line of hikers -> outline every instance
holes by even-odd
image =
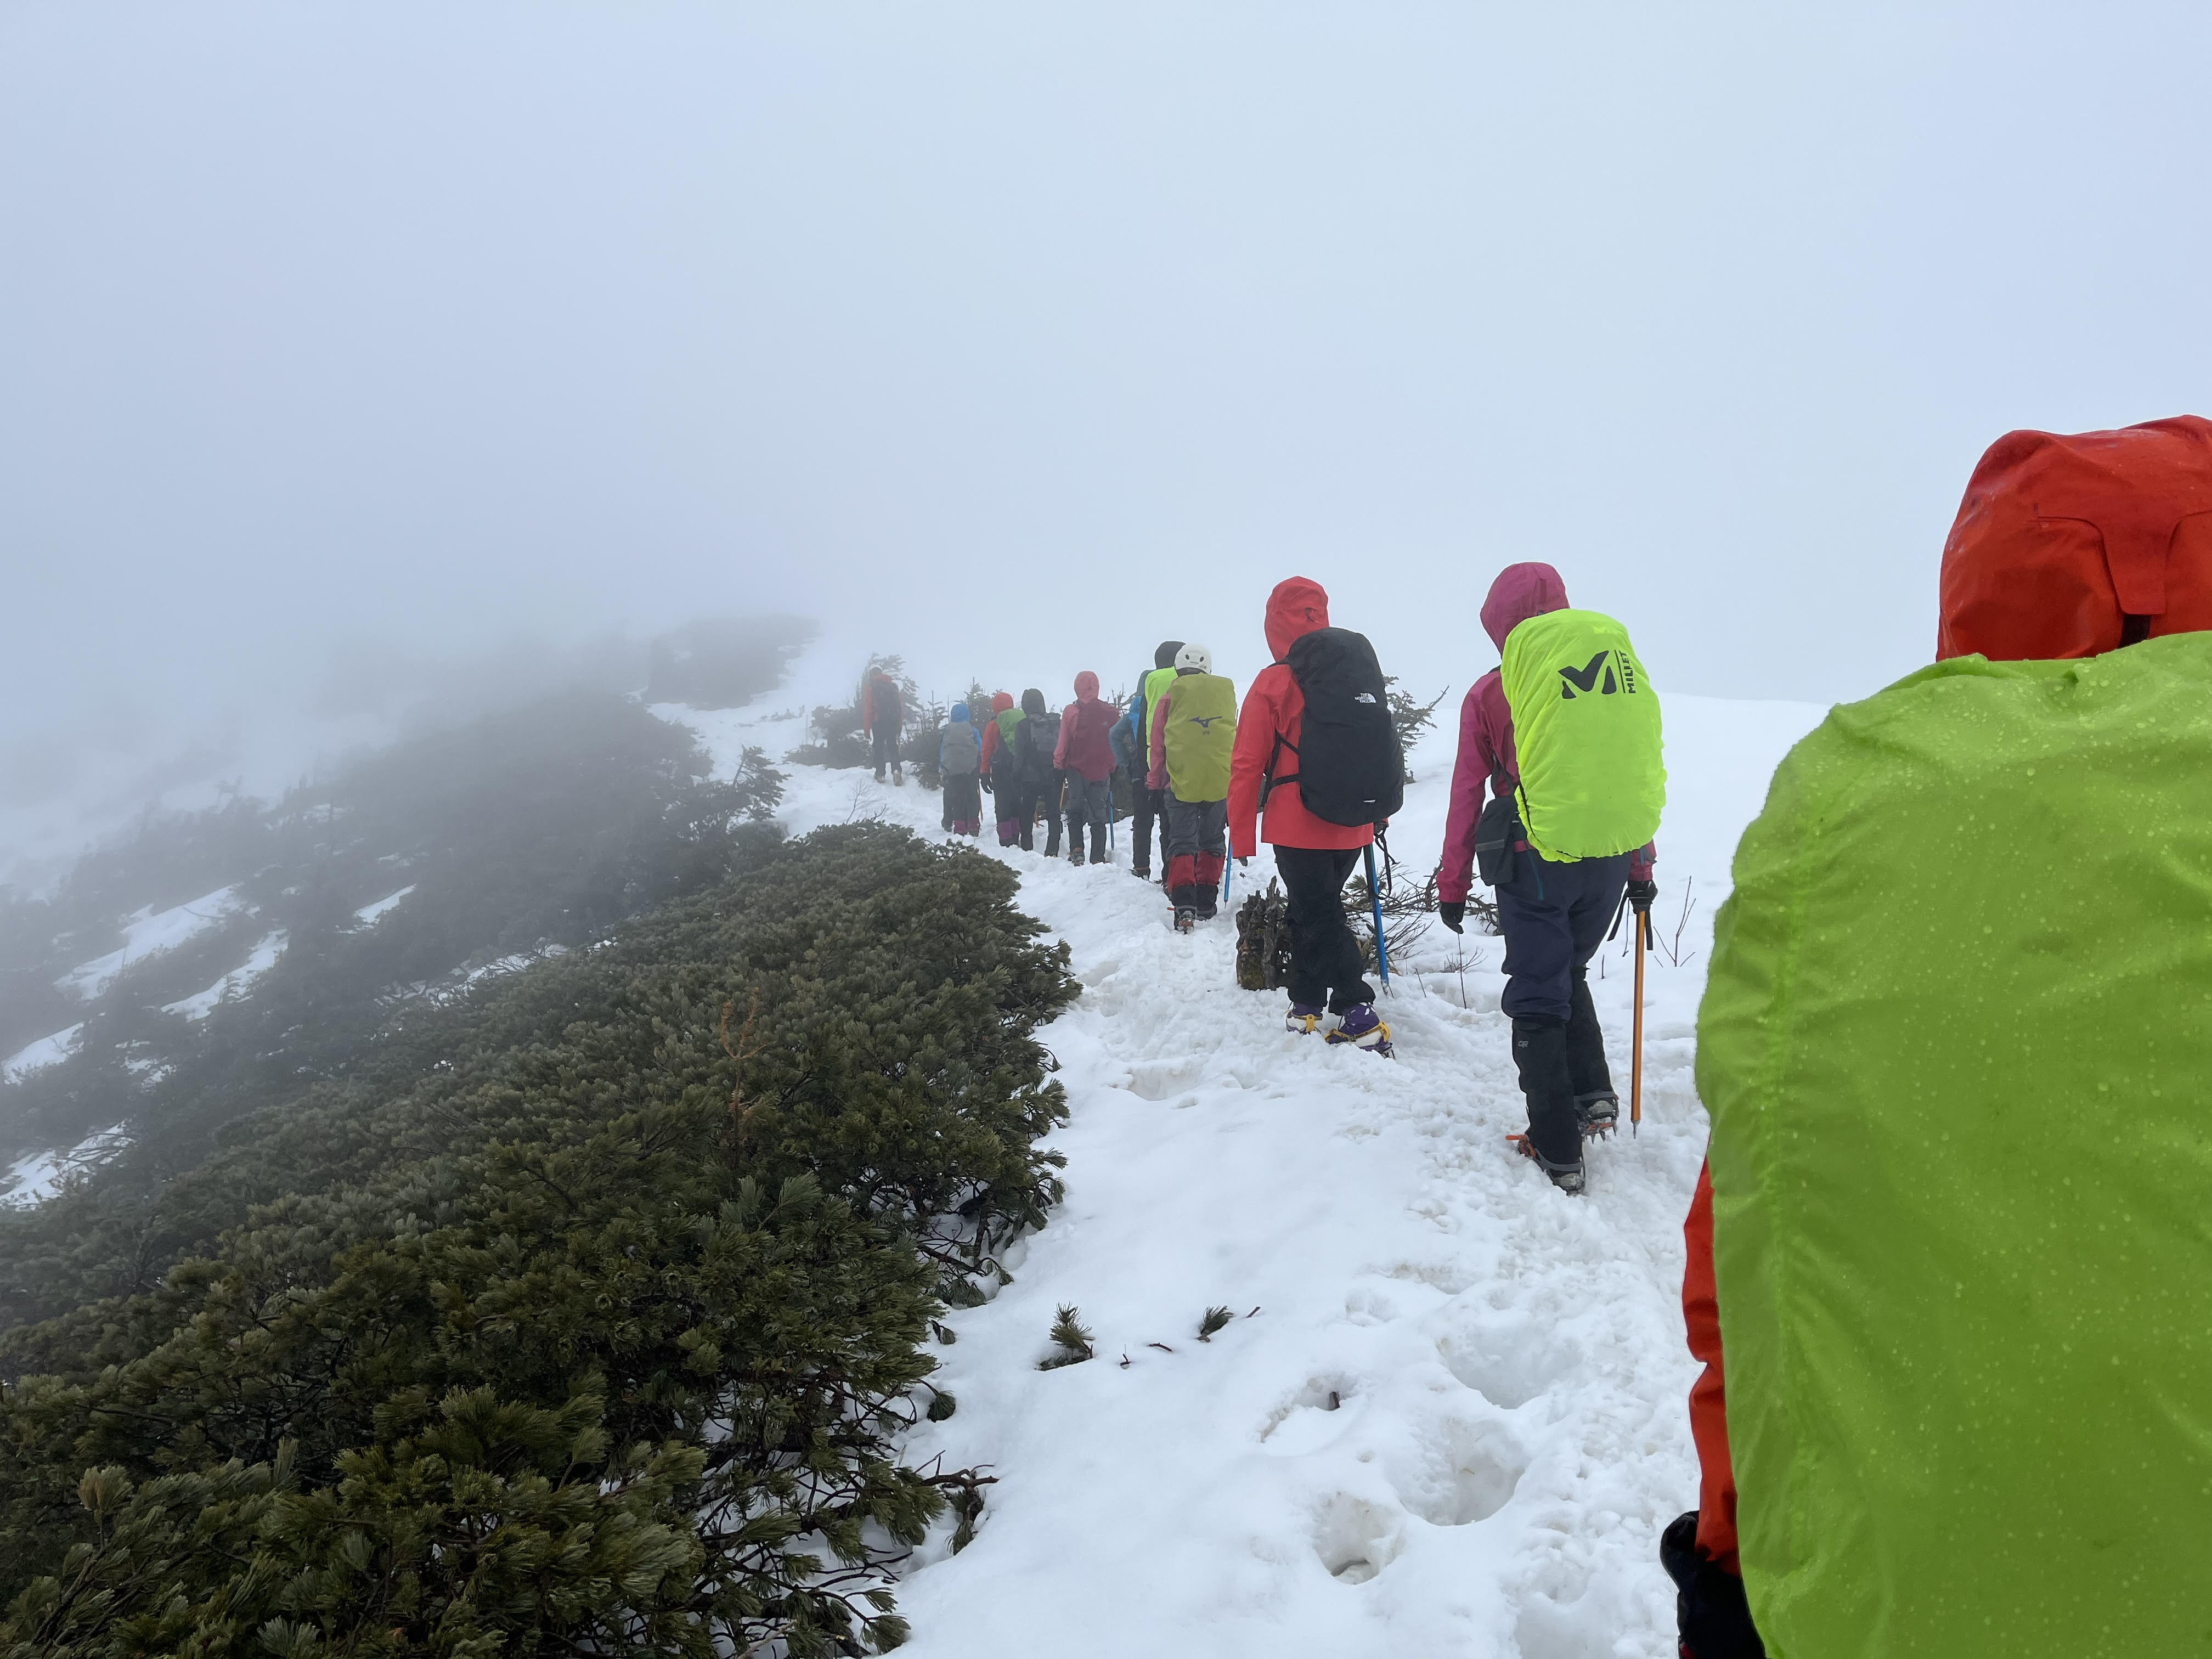
[[[1379,661],[1364,635],[1330,625],[1326,591],[1308,578],[1289,578],[1270,593],[1262,623],[1272,659],[1242,700],[1204,645],[1164,641],[1124,708],[1102,699],[1096,672],[1074,677],[1075,700],[1053,712],[1038,689],[997,693],[982,720],[957,702],[935,738],[948,833],[981,837],[984,796],[993,798],[1000,845],[1035,851],[1034,826],[1042,807],[1048,857],[1060,856],[1064,822],[1069,861],[1109,863],[1115,774],[1130,787],[1132,872],[1149,881],[1156,823],[1176,927],[1184,931],[1216,915],[1227,855],[1248,862],[1264,839],[1285,890],[1290,948],[1288,1030],[1310,1036],[1334,1017],[1325,1040],[1389,1054],[1392,1042],[1341,898],[1349,878],[1401,805],[1404,763]],[[1619,1109],[1584,974],[1624,898],[1644,910],[1654,895],[1650,839],[1663,795],[1656,701],[1619,623],[1593,612],[1569,612],[1563,581],[1550,566],[1524,564],[1500,574],[1482,617],[1507,661],[1468,693],[1438,886],[1443,920],[1458,932],[1478,852],[1498,892],[1508,948],[1506,1004],[1531,1125],[1522,1149],[1565,1190],[1583,1189],[1583,1138],[1611,1128]],[[896,682],[878,671],[865,687],[861,710],[878,778],[902,781],[897,748],[904,708]],[[1509,672],[1524,698],[1540,700],[1536,805],[1522,781]],[[1547,703],[1555,690],[1571,705],[1582,696],[1564,718]],[[1529,630],[1520,624],[1556,612],[1565,620]]]
[[[1936,663],[1861,702],[1839,708],[1785,760],[1737,851],[1698,1018],[1698,1085],[1712,1133],[1686,1227],[1685,1326],[1702,1372],[1690,1398],[1702,1493],[1662,1535],[1684,1659],[1843,1659],[1874,1654],[2131,1656],[2198,1651],[2212,1628],[2212,1580],[2197,1559],[2212,1530],[2212,421],[2181,417],[2106,433],[2008,434],[1978,465],[1944,550]],[[1458,932],[1475,875],[1495,888],[1528,1154],[1564,1191],[1583,1190],[1583,1138],[1611,1127],[1618,1109],[1586,972],[1623,908],[1649,912],[1664,785],[1656,694],[1619,623],[1571,606],[1556,569],[1520,563],[1494,579],[1479,615],[1502,660],[1466,694],[1437,887],[1440,919]],[[1398,810],[1401,763],[1371,647],[1329,623],[1325,592],[1301,577],[1275,588],[1264,618],[1271,657],[1238,710],[1218,809],[1240,863],[1268,842],[1289,895],[1291,1029],[1389,1052],[1340,897],[1353,864]],[[1166,646],[1131,708],[1151,744],[1143,811],[1187,800],[1157,732],[1181,662]],[[975,746],[1022,756],[1018,721]]]
[[[954,703],[935,740],[944,791],[942,825],[951,835],[981,837],[985,796],[992,798],[1000,845],[1031,850],[1040,811],[1046,826],[1045,857],[1060,857],[1064,823],[1067,860],[1075,866],[1093,865],[1111,863],[1115,776],[1127,778],[1133,804],[1131,869],[1149,881],[1156,825],[1176,926],[1183,930],[1215,917],[1223,882],[1231,758],[1237,727],[1236,693],[1232,682],[1212,672],[1212,653],[1203,644],[1164,641],[1125,708],[1102,699],[1098,675],[1086,669],[1073,678],[1074,702],[1052,711],[1039,689],[997,693],[981,721],[965,702]],[[903,782],[896,748],[904,707],[896,682],[878,670],[868,679],[861,710],[878,779]]]

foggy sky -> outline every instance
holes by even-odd
[[[60,0],[0,9],[0,741],[19,796],[67,777],[75,755],[289,711],[312,723],[332,663],[410,685],[435,660],[748,609],[836,615],[940,683],[1064,684],[1073,666],[1136,665],[1169,635],[1257,660],[1259,603],[1281,575],[1314,575],[1395,663],[1462,686],[1496,659],[1474,616],[1492,573],[1523,557],[1557,562],[1576,600],[1622,617],[1660,685],[1727,696],[1861,696],[1929,657],[1937,553],[1974,457],[2008,428],[2087,428],[2208,409],[2205,308],[2212,23],[2203,8],[1308,5],[134,4]]]

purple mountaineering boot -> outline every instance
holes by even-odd
[[[1367,1051],[1387,1056],[1393,1054],[1389,1025],[1381,1019],[1371,1003],[1359,1003],[1343,1012],[1338,1028],[1328,1033],[1327,1041],[1333,1044],[1349,1044]]]
[[[1299,1003],[1294,1000],[1290,1006],[1286,1019],[1286,1029],[1291,1034],[1309,1035],[1317,1030],[1326,1008],[1320,1005]]]

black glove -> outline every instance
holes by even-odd
[[[982,792],[986,794],[991,794],[994,793],[992,781],[988,774],[979,776],[979,782]]]
[[[1741,1579],[1695,1552],[1697,1510],[1682,1514],[1666,1528],[1661,1541],[1661,1563],[1677,1586],[1679,1645],[1683,1659],[1765,1659],[1763,1643],[1752,1621]]]
[[[1464,902],[1440,902],[1437,908],[1438,915],[1445,927],[1456,934],[1462,933],[1466,906]]]
[[[1638,914],[1648,913],[1659,893],[1656,881],[1647,879],[1639,881],[1632,880],[1626,884],[1626,895],[1628,902]]]

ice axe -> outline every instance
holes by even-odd
[[[1634,909],[1635,932],[1634,1004],[1632,1033],[1631,1116],[1632,1137],[1638,1133],[1641,1115],[1641,1092],[1644,1053],[1644,984],[1645,959],[1649,934],[1649,909],[1641,908]]]
[[[1631,1117],[1632,1135],[1638,1132],[1641,1116],[1641,1086],[1643,1072],[1645,957],[1650,938],[1648,902],[1638,907],[1629,892],[1624,890],[1608,939],[1617,936],[1620,921],[1624,912],[1634,918],[1634,993],[1632,1047]]]

